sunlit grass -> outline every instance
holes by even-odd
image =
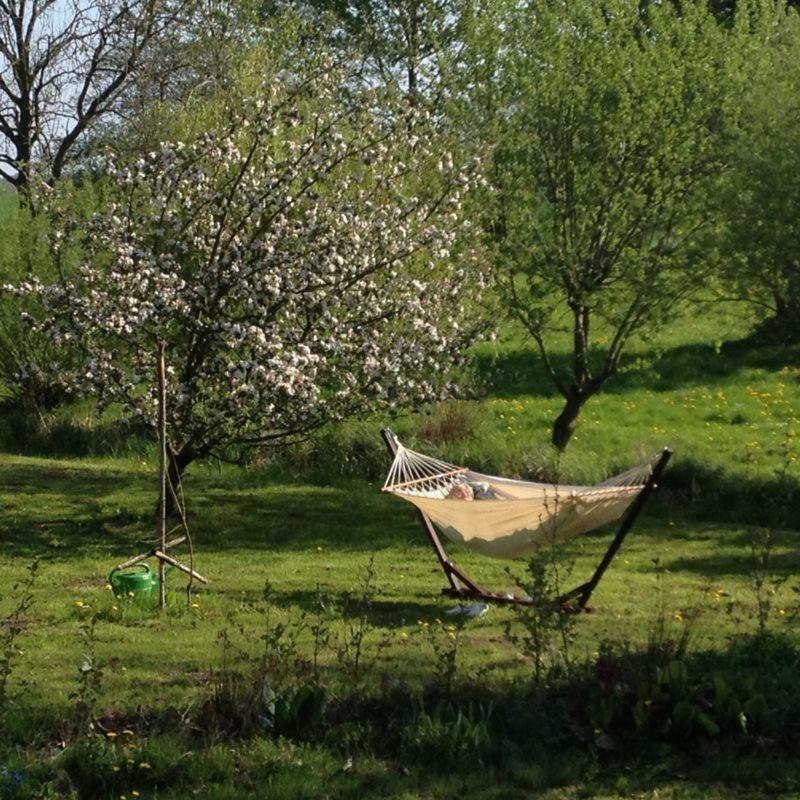
[[[127,457],[42,457],[29,454],[38,447],[56,453],[90,440],[95,419],[85,405],[55,414],[66,425],[62,446],[43,435],[35,446],[14,435],[13,421],[5,421],[5,442],[28,455],[0,455],[0,620],[11,601],[11,587],[33,557],[41,558],[42,569],[14,683],[20,709],[11,726],[20,736],[49,724],[70,706],[82,657],[80,626],[88,615],[98,614],[98,655],[104,666],[101,706],[109,713],[166,705],[180,711],[195,702],[210,670],[221,662],[220,630],[227,629],[238,647],[257,649],[264,622],[258,608],[265,580],[273,584],[274,620],[290,623],[314,608],[318,590],[330,605],[358,584],[373,554],[379,589],[370,610],[369,682],[376,687],[388,679],[420,684],[430,678],[434,654],[419,622],[434,624],[448,605],[437,596],[444,581],[410,507],[379,491],[381,470],[388,464],[377,432],[386,419],[362,419],[325,433],[312,445],[248,470],[213,464],[193,464],[186,482],[198,570],[211,580],[186,603],[182,579],[170,576],[170,605],[164,613],[131,598],[115,598],[105,585],[112,565],[150,546],[156,489],[155,461],[148,446],[118,444]],[[476,367],[486,394],[469,402],[466,432],[447,439],[452,420],[433,425],[429,410],[390,421],[415,446],[478,469],[524,476],[557,474],[570,481],[594,482],[668,444],[676,454],[658,498],[649,506],[592,600],[595,611],[578,619],[575,658],[590,657],[605,640],[644,644],[660,615],[677,634],[687,624],[696,649],[721,650],[734,636],[757,629],[751,546],[759,524],[775,528],[770,568],[775,576],[788,578],[775,595],[768,625],[795,638],[797,606],[793,577],[800,567],[797,539],[800,355],[796,349],[739,345],[753,321],[734,310],[701,314],[666,329],[656,341],[635,346],[627,370],[586,406],[573,441],[560,461],[549,446],[549,427],[561,404],[523,337],[511,329],[499,343],[478,347]],[[352,776],[329,750],[264,744],[280,767],[273,796],[311,796],[340,780],[342,796],[374,781],[375,796],[412,797],[469,796],[462,778],[402,778],[377,761]],[[531,667],[506,638],[507,623],[515,624],[513,610],[496,608],[466,626],[459,653],[459,673],[499,685],[529,675]],[[509,786],[535,786],[546,797],[585,797],[584,761],[577,761],[558,780],[534,764],[509,779]],[[492,561],[452,547],[451,556],[486,587],[513,591],[525,564]],[[610,529],[580,539],[567,553],[574,562],[568,581],[578,584],[588,576],[607,545]],[[760,797],[759,792],[685,784],[664,780],[661,797]],[[604,776],[594,797],[629,795],[640,783]],[[315,783],[292,772],[291,758],[317,764],[326,781]],[[254,758],[244,749],[235,756],[242,769],[255,775]],[[206,796],[235,797],[259,796],[254,786]],[[69,417],[85,420],[79,439],[70,438]],[[478,781],[475,796],[509,796]],[[310,652],[308,631],[300,635],[300,650]],[[333,617],[334,634],[342,635],[343,620]],[[331,668],[336,658],[331,648],[322,657]]]

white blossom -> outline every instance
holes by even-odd
[[[106,164],[111,196],[120,199],[71,228],[83,257],[82,263],[57,285],[43,285],[35,279],[4,290],[39,297],[46,311],[38,326],[60,344],[71,343],[83,359],[68,377],[73,389],[96,394],[104,405],[116,403],[154,425],[157,342],[167,342],[170,426],[176,449],[197,456],[233,445],[252,445],[311,430],[322,424],[378,407],[394,408],[435,398],[475,330],[462,309],[473,308],[486,282],[460,207],[478,176],[474,163],[463,167],[449,152],[436,152],[438,138],[429,124],[404,108],[379,118],[349,90],[333,67],[315,78],[314,96],[326,101],[309,110],[306,87],[268,85],[250,108],[250,118],[232,117],[227,130],[208,133],[191,142],[166,142],[131,165]]]

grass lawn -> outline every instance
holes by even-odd
[[[320,596],[330,612],[331,640],[347,638],[357,620],[342,594],[359,590],[373,557],[377,592],[365,608],[364,686],[377,692],[396,680],[421,688],[435,678],[452,640],[436,621],[451,604],[438,599],[443,580],[410,506],[378,492],[379,421],[363,420],[323,439],[328,452],[303,471],[300,459],[250,469],[194,464],[187,481],[197,569],[211,579],[187,608],[178,577],[167,614],[112,597],[105,584],[111,566],[148,546],[156,486],[152,456],[64,458],[0,454],[0,621],[13,605],[12,587],[35,557],[42,562],[10,684],[7,767],[23,767],[31,782],[52,780],[51,795],[167,797],[470,797],[799,797],[800,777],[782,753],[704,749],[694,754],[678,749],[605,754],[595,747],[570,744],[556,758],[546,746],[539,758],[521,752],[498,766],[465,757],[462,767],[443,770],[380,755],[348,755],[328,741],[255,738],[191,749],[156,727],[114,750],[113,759],[130,752],[178,780],[109,782],[89,795],[60,753],[61,722],[74,711],[87,619],[96,615],[96,660],[103,672],[95,707],[109,726],[156,708],[181,716],[208,691],[208,675],[239,650],[257,652],[266,631],[313,617]],[[662,622],[673,638],[688,630],[691,652],[703,657],[726,652],[737,636],[758,630],[757,575],[764,572],[769,628],[797,645],[800,479],[795,438],[800,392],[797,350],[736,345],[750,325],[737,311],[674,326],[632,355],[629,367],[609,391],[591,401],[559,470],[569,479],[593,481],[668,443],[677,451],[670,473],[593,598],[594,613],[577,617],[570,655],[587,664],[608,641],[643,648]],[[480,468],[530,475],[555,468],[546,430],[559,404],[517,336],[479,348],[476,365],[489,396],[468,404],[472,436],[435,442],[435,416],[399,419],[396,426],[420,445]],[[523,629],[513,609],[493,608],[457,633],[457,680],[502,689],[530,680],[532,661],[509,638]],[[451,547],[453,559],[488,588],[513,589],[526,564],[494,561]],[[610,528],[581,539],[566,550],[565,584],[584,581],[608,544]],[[337,441],[347,454],[350,442],[375,440],[364,479],[333,474]],[[751,549],[766,528],[772,532],[765,565]],[[333,643],[321,653],[323,670],[341,670]],[[297,650],[310,658],[313,636],[307,626],[298,638]],[[272,584],[269,627],[261,603],[265,580]],[[66,768],[72,783],[51,778]]]

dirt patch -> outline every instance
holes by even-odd
[[[30,627],[31,621],[24,619],[4,618],[6,619],[0,619],[0,628],[6,630],[23,631]]]

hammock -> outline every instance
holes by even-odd
[[[447,558],[432,523],[450,540],[484,555],[500,558],[516,558],[534,555],[541,547],[569,539],[617,519],[630,509],[618,533],[591,580],[563,597],[578,595],[582,609],[621,544],[671,455],[668,448],[637,466],[594,486],[565,485],[515,480],[484,474],[425,455],[405,447],[391,431],[383,430],[383,437],[394,458],[382,489],[416,506],[451,587],[445,593],[461,597],[468,596],[504,602],[527,602],[506,596],[485,592]]]

